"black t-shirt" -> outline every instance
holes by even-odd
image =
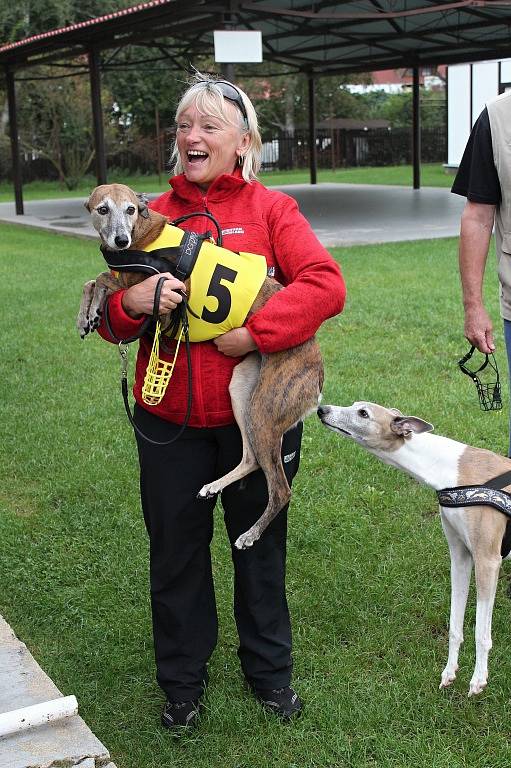
[[[470,202],[498,205],[501,201],[501,191],[500,182],[494,162],[491,132],[488,112],[486,107],[481,113],[474,125],[465,149],[458,171],[451,189],[452,192],[466,197]]]

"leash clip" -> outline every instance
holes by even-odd
[[[118,346],[121,359],[121,382],[127,380],[128,362],[128,351],[129,347],[124,341],[120,341]]]

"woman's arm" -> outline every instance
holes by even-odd
[[[307,221],[299,211],[296,201],[284,195],[274,205],[269,214],[269,224],[274,254],[287,285],[270,298],[266,305],[248,320],[246,327],[258,349],[264,354],[280,351],[300,344],[312,337],[325,320],[341,312],[345,303],[346,289],[340,268],[316,237]]]

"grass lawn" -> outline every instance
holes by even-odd
[[[0,611],[64,694],[76,694],[82,716],[109,749],[118,768],[465,768],[510,766],[511,718],[510,602],[506,594],[508,569],[502,570],[495,607],[489,689],[475,700],[466,697],[474,663],[474,601],[471,593],[459,678],[451,689],[437,690],[447,655],[449,599],[449,559],[433,493],[323,428],[313,416],[306,424],[301,471],[295,482],[289,528],[288,593],[294,632],[295,684],[306,703],[303,718],[289,726],[272,721],[244,691],[238,664],[232,609],[230,554],[218,509],[213,553],[220,624],[219,643],[211,662],[205,713],[198,731],[176,742],[158,726],[163,697],[155,685],[148,592],[147,542],[139,508],[136,452],[119,393],[117,349],[94,337],[82,343],[73,326],[83,282],[103,269],[95,243],[0,224],[0,318],[2,333],[0,480]],[[467,348],[463,338],[455,240],[428,241],[335,249],[347,279],[349,298],[343,315],[326,323],[319,335],[327,369],[323,403],[348,404],[357,399],[375,400],[433,421],[439,433],[505,453],[507,440],[507,412],[481,413],[472,383],[457,370],[456,361]],[[496,278],[488,285],[488,303],[498,326]],[[505,379],[503,337],[497,332],[497,356]]]
[[[412,166],[402,166],[350,168],[342,170],[318,170],[318,182],[368,184],[379,184],[413,186]],[[24,184],[23,191],[25,200],[87,196],[96,185],[95,179],[91,176],[85,178],[78,188],[70,191],[56,182],[37,181]],[[110,180],[128,184],[138,191],[151,192],[162,192],[168,190],[168,175],[163,174],[160,181],[158,175],[125,176],[113,173]],[[267,186],[309,183],[310,177],[308,170],[297,171],[267,172],[260,175],[261,179]],[[454,178],[447,174],[441,164],[423,164],[421,182],[423,186],[451,187]],[[0,202],[6,202],[14,199],[12,184],[2,181],[0,185]]]

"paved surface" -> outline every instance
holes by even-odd
[[[0,738],[0,768],[59,768],[76,766],[80,768],[115,768],[105,747],[92,733],[81,717],[76,716],[32,728]],[[56,699],[63,695],[38,665],[23,643],[18,640],[7,623],[0,615],[0,712],[8,712],[24,707]]]
[[[458,236],[460,216],[465,200],[443,188],[423,188],[419,190],[394,186],[320,184],[313,187],[309,185],[291,185],[280,188],[285,192],[296,198],[303,213],[307,217],[320,240],[327,246],[359,244]],[[14,203],[0,203],[0,221],[12,222],[87,237],[97,237],[90,224],[90,217],[83,205],[84,198],[25,202],[25,216],[16,216]]]

